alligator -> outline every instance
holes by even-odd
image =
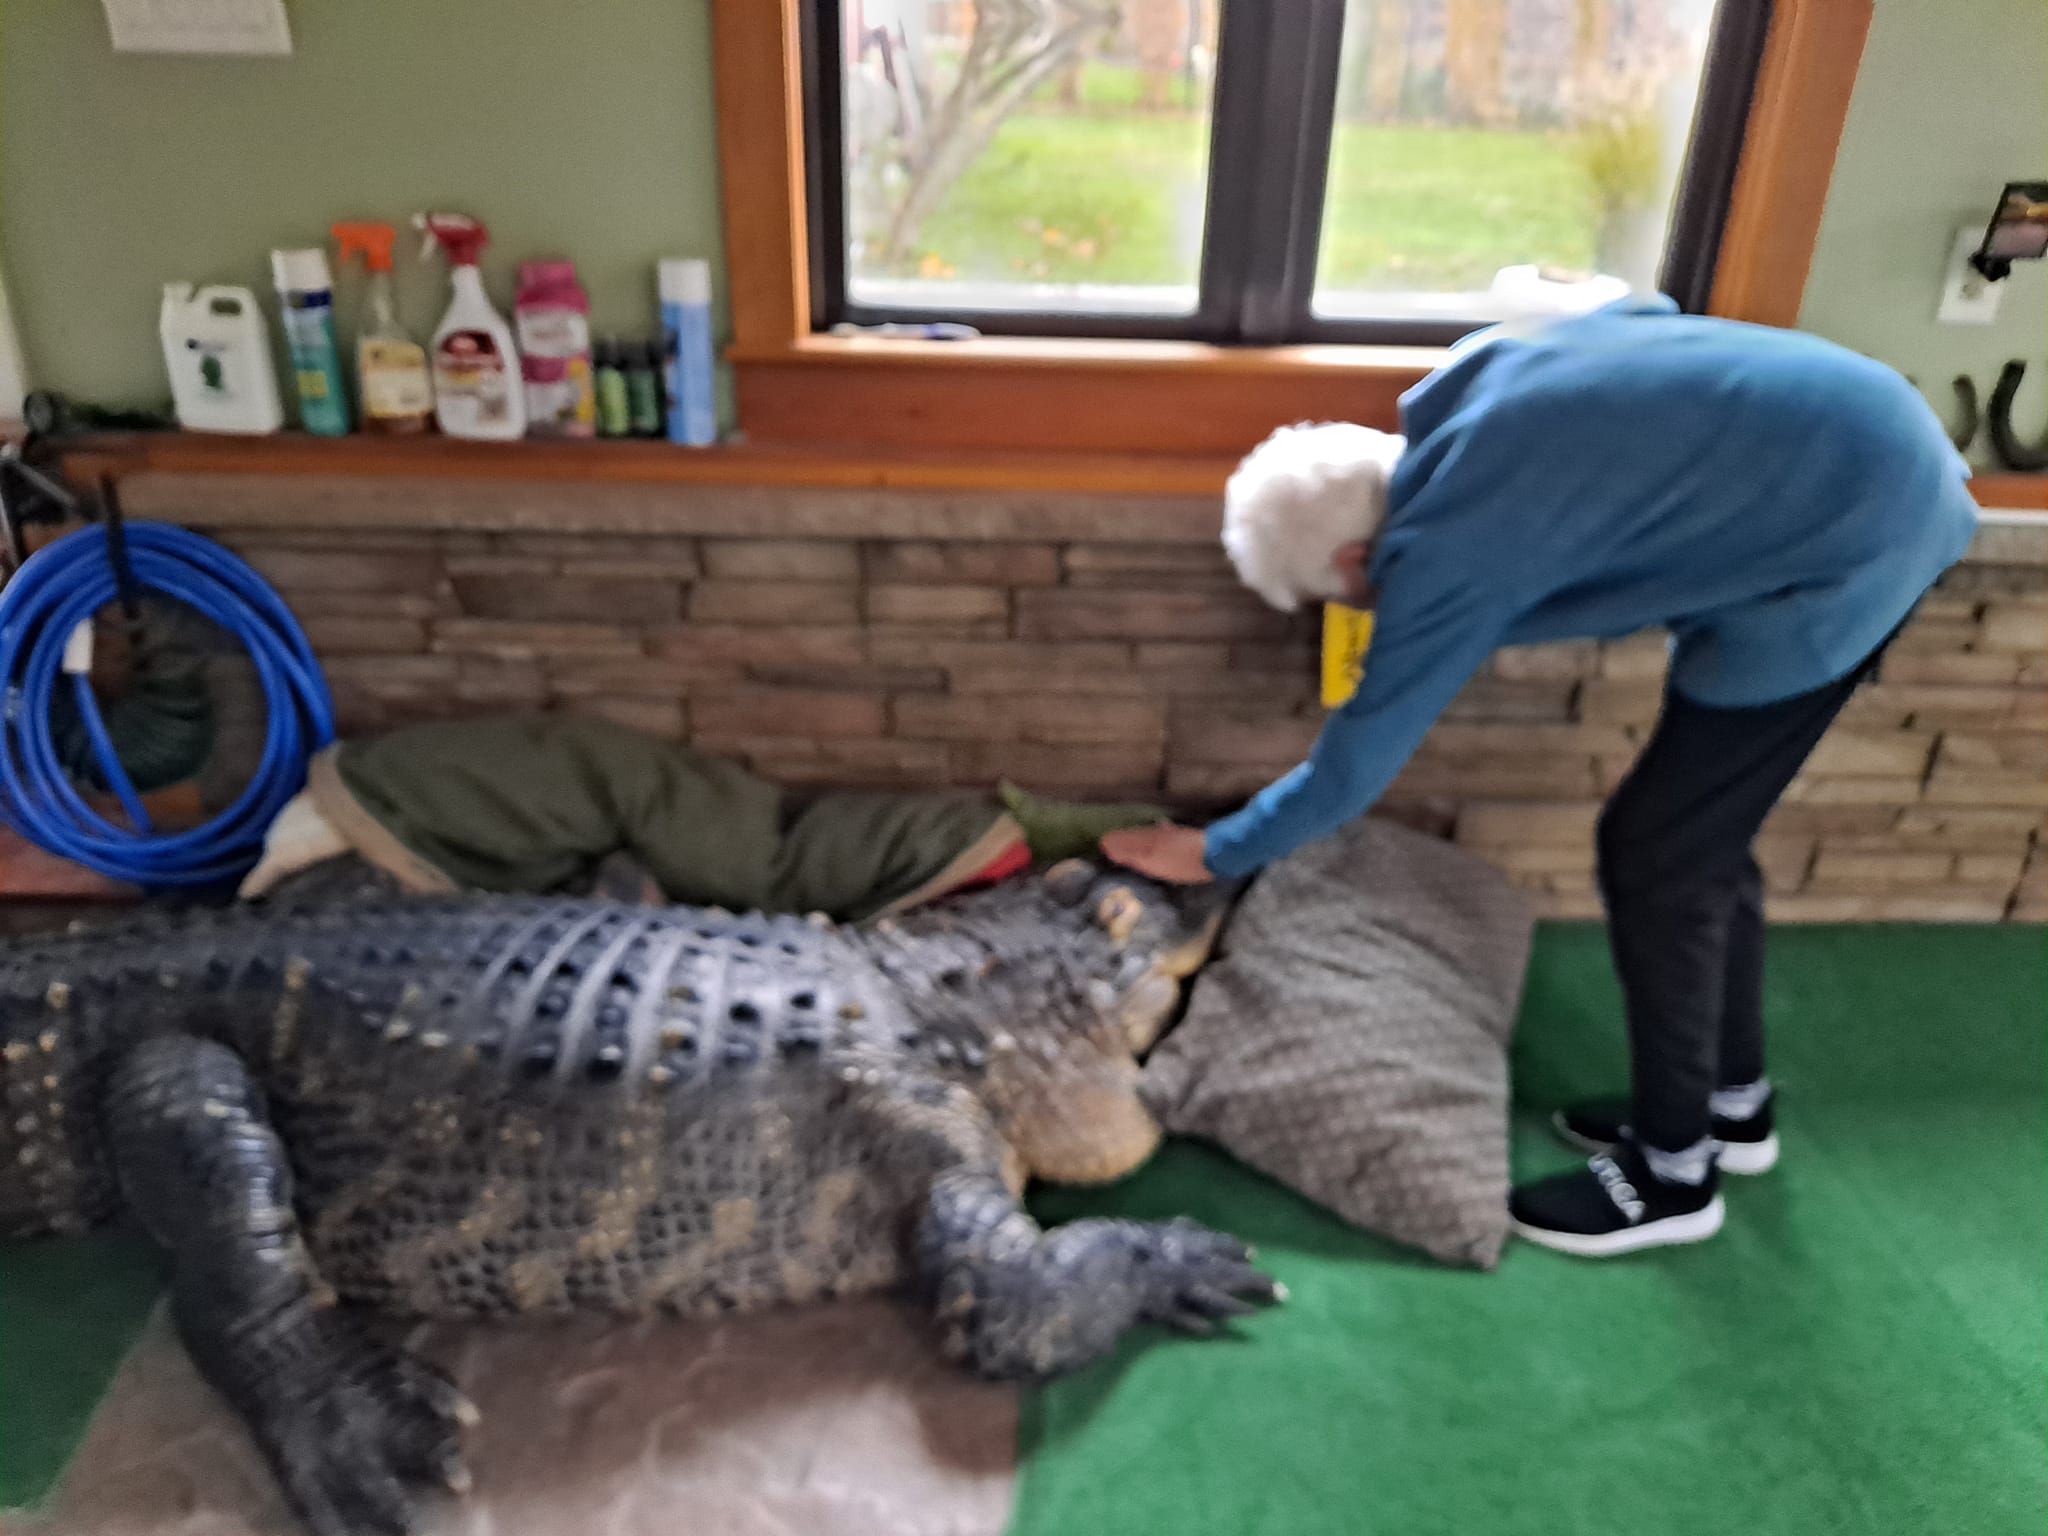
[[[1019,1203],[1026,1180],[1109,1181],[1143,1162],[1161,1135],[1137,1096],[1137,1066],[1208,951],[1229,897],[1223,886],[1180,889],[1072,863],[859,929],[814,919],[538,897],[361,897],[156,915],[0,950],[0,1239],[66,1232],[131,1218],[168,1252],[170,1313],[195,1366],[244,1421],[297,1515],[320,1536],[413,1530],[440,1486],[467,1488],[460,1433],[474,1412],[447,1378],[394,1342],[388,1319],[493,1317],[590,1309],[708,1314],[911,1286],[931,1312],[946,1353],[989,1378],[1039,1379],[1087,1365],[1144,1322],[1204,1334],[1282,1294],[1241,1241],[1190,1223],[1090,1219],[1041,1230]]]

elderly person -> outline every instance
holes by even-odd
[[[1206,832],[1171,826],[1111,835],[1104,853],[1137,871],[1180,882],[1245,875],[1370,809],[1442,711],[1497,646],[1669,629],[1674,651],[1661,719],[1635,767],[1605,808],[1596,838],[1601,889],[1626,1008],[1634,1097],[1567,1108],[1555,1118],[1562,1136],[1595,1155],[1586,1167],[1515,1190],[1511,1211],[1521,1236],[1572,1253],[1596,1257],[1712,1237],[1724,1219],[1718,1173],[1763,1173],[1778,1156],[1760,1020],[1765,920],[1752,842],[1781,794],[1930,584],[1965,552],[1977,520],[1964,466],[1929,408],[1896,372],[1807,335],[1679,314],[1667,300],[1638,298],[1526,333],[1485,336],[1403,397],[1401,437],[1343,424],[1279,431],[1244,461],[1227,489],[1223,540],[1242,580],[1277,609],[1332,598],[1377,610],[1362,686],[1328,721],[1308,760]]]

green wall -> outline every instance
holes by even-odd
[[[277,60],[114,55],[98,0],[9,0],[0,11],[0,260],[33,384],[104,402],[167,397],[156,326],[163,281],[237,281],[270,295],[269,249],[325,243],[330,223],[347,217],[403,222],[426,207],[471,212],[492,228],[484,270],[494,298],[509,310],[518,259],[566,254],[577,261],[598,328],[653,334],[655,261],[662,256],[713,256],[722,275],[707,0],[291,0],[294,54]],[[402,228],[398,274],[405,317],[418,333],[430,332],[447,300],[443,264],[419,262],[417,237]]]
[[[2048,263],[2021,263],[2008,280],[1999,318],[1993,326],[1948,326],[1934,322],[1942,274],[1956,226],[1985,223],[2006,179],[2048,179],[2048,0],[1876,0],[1873,23],[1833,181],[1800,324],[1910,372],[1945,413],[1954,411],[1949,379],[1967,372],[1986,395],[2007,358],[2024,357],[2030,365],[2015,417],[2036,436],[2048,400]]]
[[[279,61],[113,55],[100,7],[91,0],[9,0],[0,14],[0,259],[34,383],[102,401],[147,399],[164,393],[155,318],[162,281],[242,281],[268,294],[268,249],[320,241],[335,218],[376,216],[396,222],[429,205],[471,211],[493,226],[486,276],[507,305],[518,258],[564,253],[577,259],[601,329],[652,328],[654,260],[663,254],[720,256],[707,0],[316,0],[292,0],[295,54]],[[2029,356],[2035,376],[2048,374],[2048,269],[2020,268],[1995,328],[1937,327],[1932,318],[1941,266],[1955,223],[1982,217],[2005,177],[2048,175],[2048,0],[1880,0],[1810,283],[1803,323],[1912,372],[1939,397],[1953,372],[1970,371],[1985,389],[2007,356]],[[438,262],[423,266],[409,242],[399,272],[408,320],[423,332],[437,319],[445,291]],[[2048,384],[2028,383],[2022,420],[2036,421]]]

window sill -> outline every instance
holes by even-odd
[[[874,448],[1191,457],[1233,461],[1278,426],[1305,419],[1344,419],[1392,429],[1400,395],[1445,359],[1442,348],[1321,345],[1239,349],[1176,341],[1068,340],[987,337],[955,342],[815,336],[776,346],[738,347],[732,353],[741,420],[754,441],[764,444],[859,444]]]
[[[832,367],[962,368],[992,366],[1089,371],[1213,372],[1242,376],[1330,375],[1390,376],[1411,382],[1441,364],[1449,354],[1444,348],[1342,345],[1298,345],[1275,347],[1225,347],[1190,341],[986,336],[954,341],[814,334],[778,348],[734,348],[729,355],[734,365],[775,364]]]

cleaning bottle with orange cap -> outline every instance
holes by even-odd
[[[483,223],[459,213],[423,213],[413,222],[428,235],[428,251],[437,240],[451,265],[452,299],[432,340],[431,355],[436,415],[442,431],[452,437],[512,441],[524,436],[527,425],[520,356],[511,327],[491,303],[485,291],[477,262],[489,236]]]
[[[423,433],[431,423],[433,412],[433,386],[426,353],[398,319],[392,276],[396,229],[390,224],[371,222],[336,223],[330,230],[343,268],[356,255],[363,258],[367,279],[356,333],[355,356],[362,431],[395,435]]]

